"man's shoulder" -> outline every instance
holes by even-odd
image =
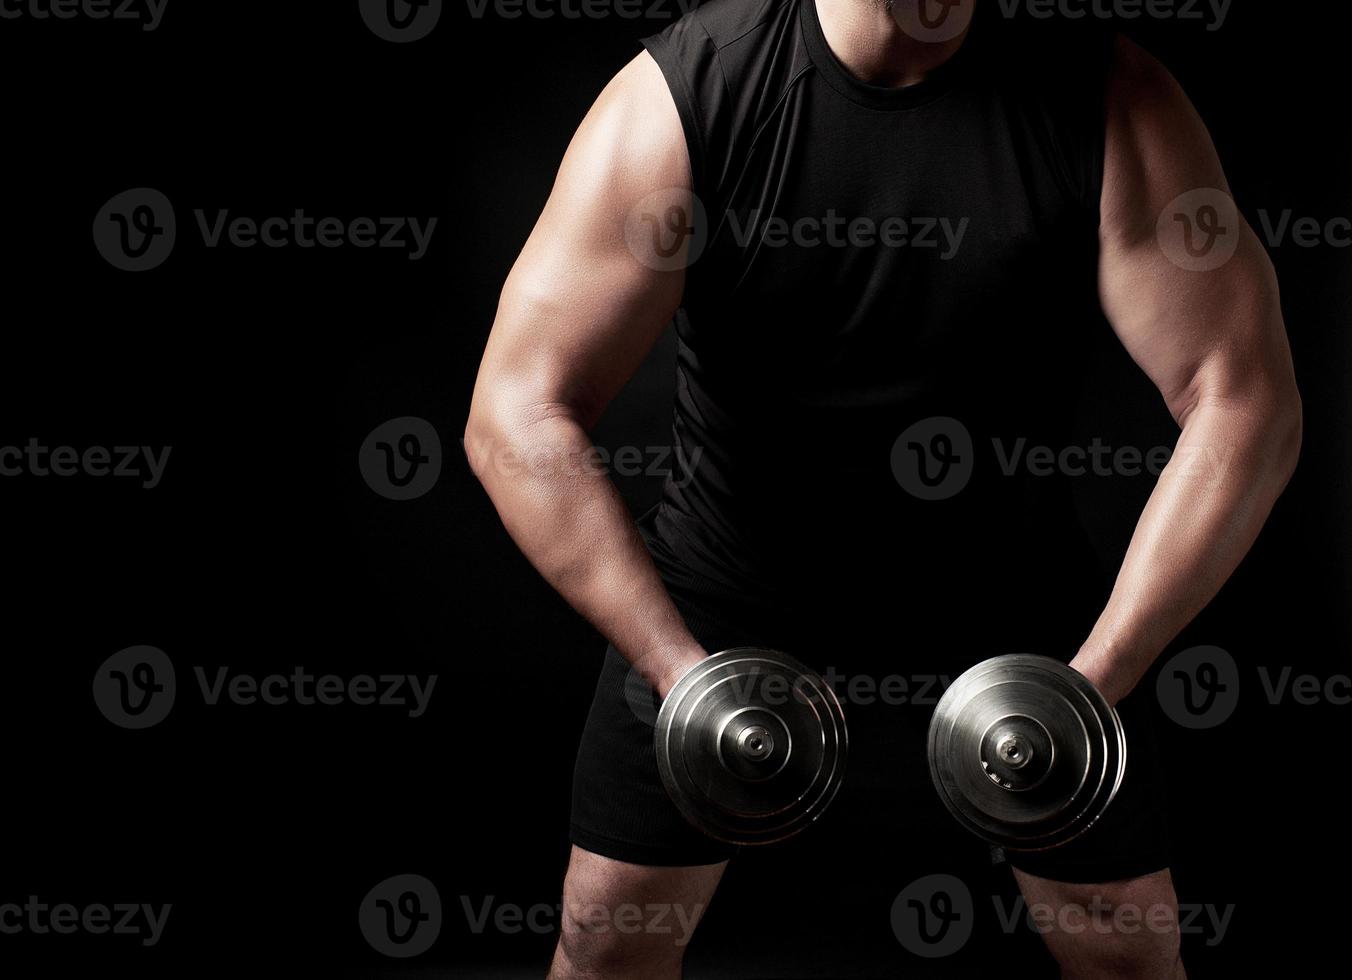
[[[757,37],[773,35],[775,26],[784,24],[795,15],[801,0],[705,0],[683,14],[669,29],[695,33],[708,39],[716,51],[741,43],[752,41]]]

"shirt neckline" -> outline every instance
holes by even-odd
[[[858,79],[842,64],[830,48],[821,25],[815,0],[799,0],[800,19],[810,60],[826,82],[849,100],[871,108],[885,110],[914,108],[936,100],[949,91],[966,70],[970,61],[980,19],[975,12],[965,41],[948,60],[928,73],[920,82],[900,87],[876,86]]]

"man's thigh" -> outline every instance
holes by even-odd
[[[573,846],[564,885],[562,931],[550,975],[551,980],[585,977],[621,980],[631,977],[652,980],[679,977],[683,954],[723,874],[727,862],[709,865],[683,866],[646,866],[619,861]]]
[[[1064,980],[1134,978],[1145,980],[1180,980],[1185,976],[1179,956],[1178,903],[1169,869],[1126,880],[1101,883],[1071,883],[1042,878],[1015,869],[1014,874],[1026,901],[1030,915],[1061,968]]]

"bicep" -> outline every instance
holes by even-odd
[[[673,101],[657,66],[645,52],[623,69],[600,96],[569,145],[546,206],[505,283],[476,389],[476,402],[486,395],[486,387],[520,401],[572,411],[588,425],[634,372],[678,307],[685,279],[681,254],[663,255],[645,250],[645,218],[675,206],[689,208],[690,169],[683,134]]]
[[[1120,42],[1110,84],[1101,221],[1100,291],[1106,315],[1125,348],[1158,387],[1175,417],[1182,420],[1202,397],[1240,397],[1258,379],[1290,373],[1274,269],[1258,239],[1234,205],[1217,153],[1202,120],[1175,80],[1151,57],[1126,41]]]

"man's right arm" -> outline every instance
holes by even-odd
[[[683,262],[655,261],[634,243],[634,213],[679,203],[689,208],[690,166],[681,123],[660,69],[646,52],[629,63],[604,90],[571,140],[544,211],[506,281],[478,377],[464,439],[470,462],[517,545],[551,585],[637,668],[663,698],[683,672],[705,655],[678,613],[615,486],[595,461],[588,430],[642,361],[678,308],[684,284]]]

